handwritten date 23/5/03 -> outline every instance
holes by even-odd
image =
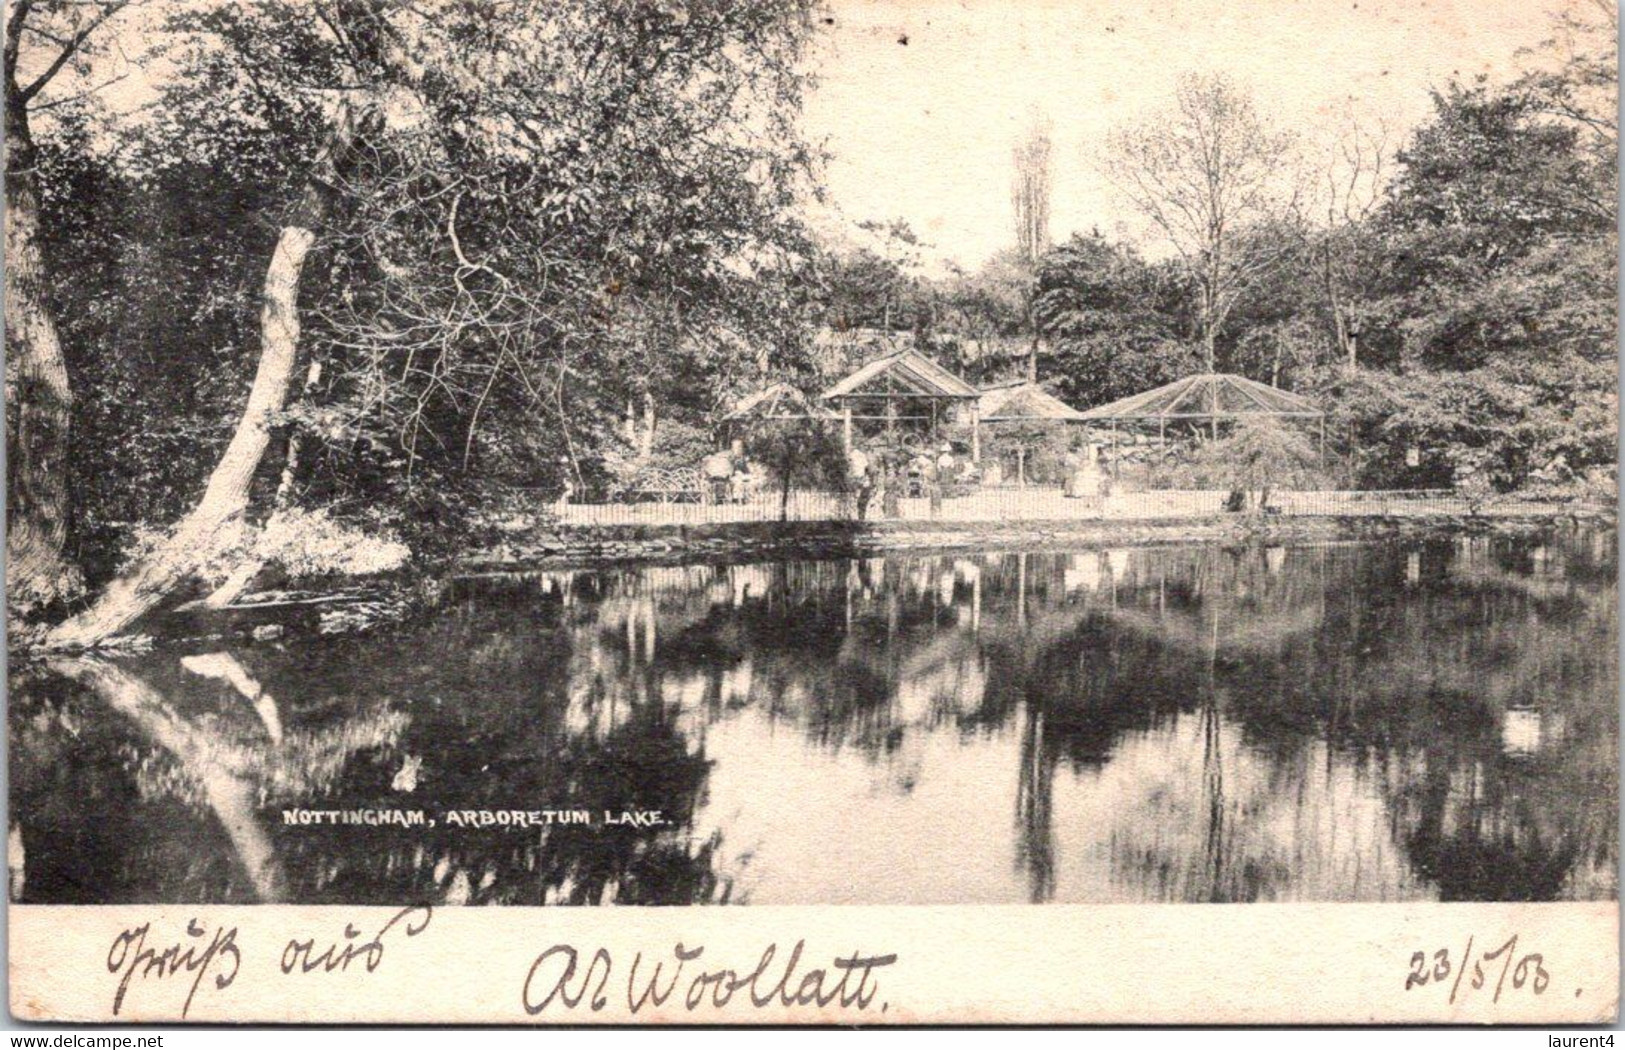
[[[1480,990],[1493,981],[1493,1002],[1499,1002],[1504,992],[1512,991],[1539,996],[1545,992],[1551,980],[1551,973],[1546,969],[1544,956],[1538,952],[1519,953],[1519,937],[1515,934],[1498,947],[1474,953],[1474,937],[1469,937],[1460,955],[1455,957],[1447,947],[1432,952],[1416,951],[1410,956],[1410,969],[1405,981],[1406,991],[1431,984],[1449,984],[1451,1004],[1462,994],[1463,978],[1472,990]]]

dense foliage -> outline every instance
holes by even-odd
[[[605,0],[438,5],[433,18],[388,0],[150,3],[143,12],[155,98],[133,110],[69,85],[33,112],[40,247],[72,394],[70,555],[95,581],[111,571],[121,547],[184,514],[233,434],[258,360],[268,265],[290,216],[315,194],[324,201],[317,245],[299,277],[300,370],[256,479],[258,518],[289,506],[404,535],[418,548],[448,541],[515,492],[606,491],[696,460],[712,439],[719,408],[775,380],[812,390],[852,361],[819,348],[827,332],[905,336],[975,382],[1024,374],[1035,346],[1040,380],[1069,403],[1086,409],[1210,367],[1313,395],[1325,406],[1336,476],[1369,487],[1456,484],[1485,491],[1576,490],[1604,484],[1615,464],[1617,64],[1611,21],[1563,20],[1514,81],[1452,83],[1397,149],[1362,139],[1334,174],[1372,145],[1368,198],[1322,208],[1265,164],[1240,181],[1247,205],[1211,244],[1168,221],[1160,250],[1089,232],[1039,253],[1007,250],[974,271],[926,271],[921,239],[902,221],[860,223],[840,245],[809,234],[804,207],[818,195],[817,154],[800,132],[809,45],[819,30],[813,0],[690,3]],[[1189,183],[1202,159],[1174,156],[1182,124],[1218,118],[1280,163],[1296,147],[1236,84],[1186,78],[1173,110],[1111,140],[1130,204],[1155,219],[1159,180]],[[781,474],[828,481],[843,474],[836,451],[802,433],[756,436]],[[355,121],[354,147],[333,181],[311,185],[341,119]],[[17,20],[74,17],[70,6],[41,4]],[[800,468],[786,454],[818,445]],[[122,3],[87,7],[110,19]]]
[[[296,499],[434,539],[505,489],[545,490],[608,481],[611,464],[653,454],[658,424],[703,428],[718,405],[764,379],[805,370],[804,235],[792,212],[816,159],[797,129],[811,6],[798,0],[766,4],[537,3],[448,5],[428,20],[405,4],[347,2],[177,5],[154,37],[174,71],[143,115],[101,113],[92,102],[62,114],[47,141],[46,253],[64,278],[54,290],[81,418],[72,452],[80,549],[102,555],[137,523],[171,521],[187,507],[230,436],[255,362],[260,292],[279,223],[292,210],[341,104],[361,111],[358,157],[336,187],[318,249],[300,286],[305,360],[314,365],[279,424],[286,453],[269,455],[260,473],[269,489],[297,448]]]
[[[1224,240],[1236,272],[1211,273],[1201,244],[1164,243],[1156,256],[1096,232],[1070,237],[1025,271],[1009,257],[997,257],[979,272],[929,279],[873,254],[848,274],[847,298],[876,287],[903,288],[891,320],[977,380],[1020,374],[1030,341],[1040,345],[1040,379],[1079,409],[1103,404],[1205,369],[1204,340],[1211,335],[1214,368],[1314,396],[1328,412],[1328,438],[1339,479],[1372,487],[1440,486],[1607,495],[1615,467],[1617,438],[1616,57],[1612,17],[1605,4],[1594,21],[1564,16],[1545,45],[1523,56],[1529,71],[1509,83],[1457,82],[1434,95],[1432,116],[1397,144],[1354,120],[1323,172],[1304,154],[1302,186],[1258,174],[1245,184],[1249,215]],[[1166,125],[1215,100],[1202,118],[1268,127],[1232,84],[1191,82]],[[1174,180],[1159,168],[1128,196],[1148,208],[1196,206],[1180,196],[1196,176]],[[1183,138],[1153,121],[1134,130],[1141,154],[1165,166]],[[1147,198],[1163,180],[1174,183],[1166,201]]]

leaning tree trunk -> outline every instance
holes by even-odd
[[[261,317],[261,352],[253,384],[238,427],[211,476],[202,498],[162,545],[127,574],[115,581],[89,610],[58,626],[46,639],[51,648],[90,648],[116,635],[160,603],[192,574],[231,534],[247,508],[252,481],[270,440],[274,419],[285,407],[299,352],[298,290],[305,262],[323,219],[331,208],[330,193],[351,150],[355,129],[348,106],[341,110],[328,146],[309,178],[299,203],[280,231],[264,281]]]
[[[56,326],[46,302],[46,282],[40,248],[40,202],[37,174],[38,154],[30,135],[25,102],[8,74],[5,104],[6,145],[4,311],[8,361],[6,382],[7,422],[7,598],[16,608],[27,609],[76,595],[83,585],[78,570],[64,556],[68,522],[67,452],[72,400],[66,366]]]
[[[262,545],[259,551],[252,552],[228,574],[226,579],[199,603],[202,608],[219,610],[229,606],[261,575],[269,560],[268,554]],[[263,532],[270,533],[291,502],[299,463],[301,446],[299,432],[294,432],[288,437],[286,453],[281,475]],[[319,382],[322,370],[321,362],[314,362],[308,368],[303,396],[308,398]]]

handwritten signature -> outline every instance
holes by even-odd
[[[638,979],[644,953],[638,951],[627,970],[625,987],[627,1007],[633,1016],[647,1006],[663,1006],[682,985],[685,989],[680,1003],[689,1011],[727,1007],[738,993],[746,993],[744,1001],[757,1008],[765,1008],[777,1001],[785,1006],[838,1004],[841,1009],[867,1010],[879,994],[877,970],[897,963],[897,954],[837,956],[829,966],[810,969],[795,979],[805,947],[805,940],[797,942],[773,980],[778,944],[769,944],[748,971],[725,966],[710,968],[698,962],[705,952],[705,947],[688,948],[680,941],[674,946],[671,958],[655,961],[644,982]],[[570,1011],[584,1003],[596,1013],[610,1002],[605,994],[616,966],[610,951],[598,947],[579,976],[582,952],[571,944],[555,944],[536,956],[523,983],[522,1004],[532,1017],[557,1004]],[[879,1009],[884,1013],[889,1004],[882,1002]]]

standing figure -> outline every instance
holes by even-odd
[[[575,491],[574,482],[568,458],[561,456],[560,463],[563,482],[561,491],[554,504],[554,512],[561,514],[568,507]]]
[[[706,485],[704,496],[707,503],[720,504],[727,500],[729,479],[733,471],[732,456],[726,451],[720,450],[703,459],[702,470]]]
[[[958,479],[959,465],[954,454],[952,444],[944,441],[937,459],[937,465],[939,477],[944,486],[950,485]]]
[[[943,493],[943,476],[937,461],[926,455],[922,468],[922,477],[925,493],[929,499],[929,509],[931,518],[936,519],[941,513]]]
[[[900,517],[900,507],[901,483],[896,466],[888,461],[880,474],[882,516],[893,519]]]
[[[1090,509],[1100,509],[1104,503],[1106,476],[1100,462],[1100,450],[1095,444],[1091,443],[1084,447],[1082,455],[1066,479],[1065,493],[1069,497],[1082,500],[1084,506]]]
[[[873,494],[874,483],[872,467],[868,454],[857,448],[853,448],[848,457],[848,471],[850,485],[856,494],[855,509],[856,520],[864,520],[868,506]]]
[[[911,498],[916,498],[925,494],[926,480],[926,473],[931,467],[933,462],[929,454],[921,450],[910,459],[907,468],[907,495]]]

